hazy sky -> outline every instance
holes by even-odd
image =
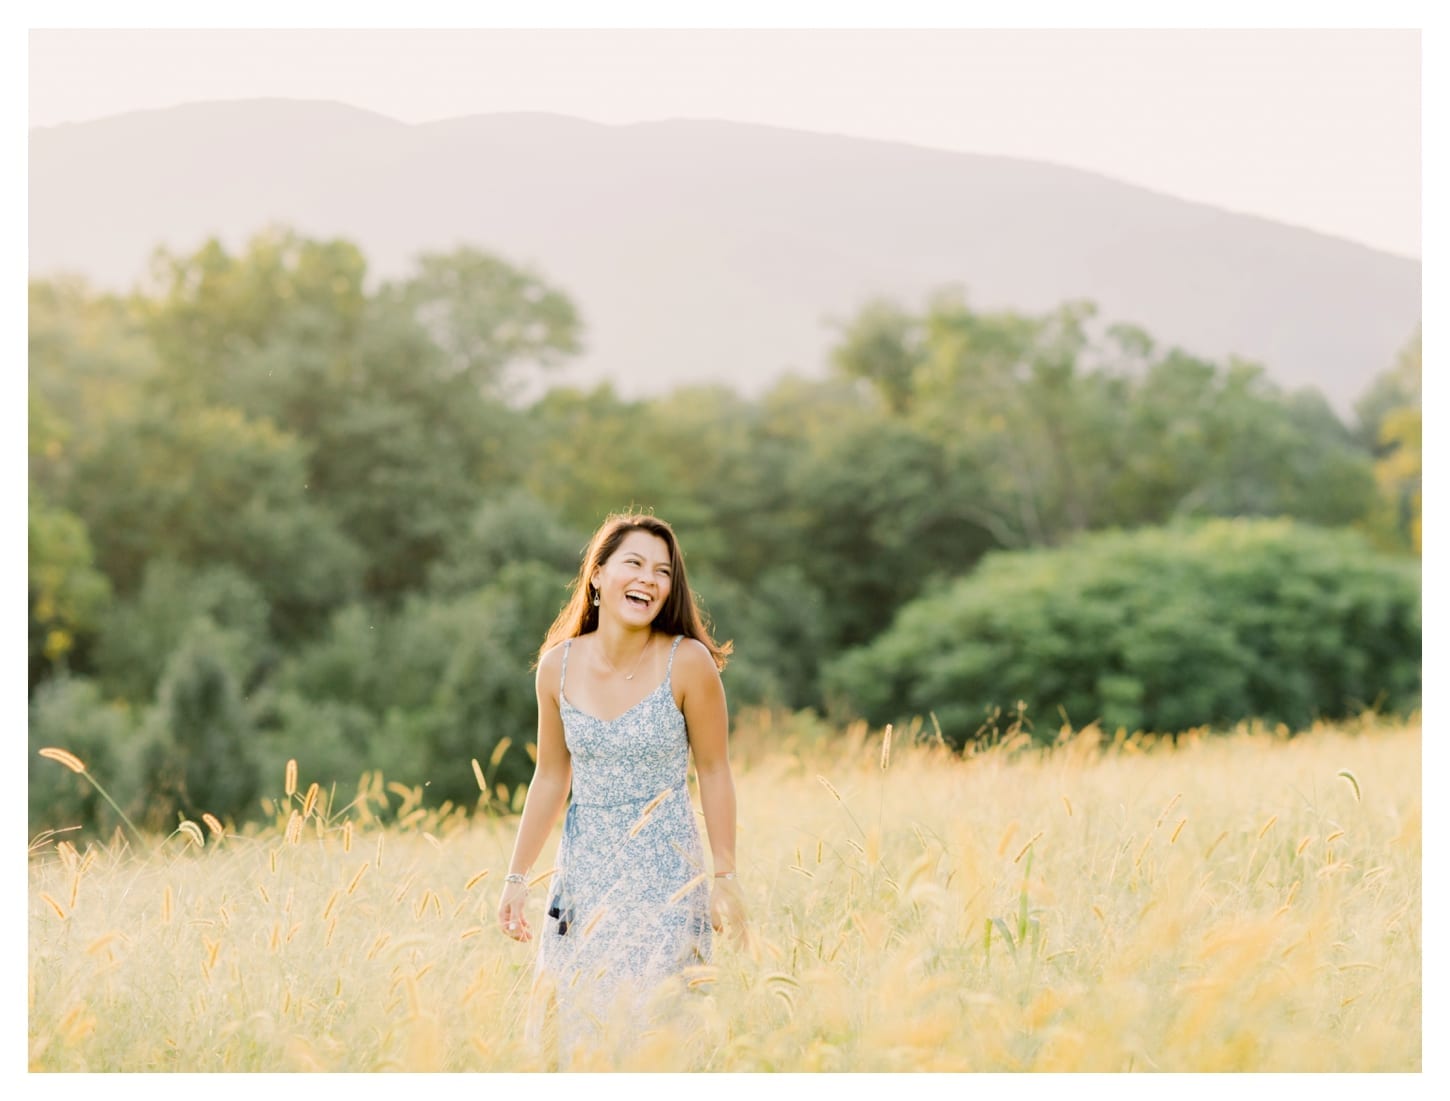
[[[1421,32],[1414,30],[767,30],[406,30],[30,30],[28,122],[39,127],[197,100],[274,96],[336,100],[410,122],[497,111],[548,111],[614,124],[674,117],[715,118],[909,142],[939,148],[1028,158],[1085,168],[1167,193],[1326,232],[1407,256],[1420,257]]]

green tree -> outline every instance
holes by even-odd
[[[76,460],[85,454],[111,421],[134,413],[147,383],[157,371],[157,360],[141,322],[124,299],[95,292],[78,276],[30,281],[28,309],[28,367],[30,415],[30,471],[33,482],[63,504]]]
[[[52,505],[32,486],[28,511],[29,683],[32,690],[43,677],[70,667],[77,647],[93,636],[111,598],[111,587],[106,577],[95,568],[92,545],[84,522],[68,510]]]
[[[1419,329],[1401,352],[1394,365],[1377,378],[1356,407],[1359,419],[1359,434],[1375,455],[1374,477],[1379,490],[1378,504],[1368,526],[1385,545],[1421,551],[1422,469],[1422,341]]]
[[[267,422],[250,420],[234,408],[208,407],[179,414],[151,404],[130,420],[114,422],[94,451],[80,465],[72,494],[76,509],[93,535],[98,563],[123,596],[138,591],[148,562],[159,557],[194,566],[228,564],[253,581],[269,600],[277,627],[284,634],[304,627],[354,593],[362,563],[357,548],[341,532],[329,510],[315,502],[306,467],[306,452],[296,439]]]
[[[277,658],[269,626],[270,608],[260,587],[234,567],[226,565],[189,566],[161,558],[147,563],[138,592],[112,605],[102,620],[95,649],[95,665],[99,680],[112,696],[133,701],[154,701],[164,673],[174,654],[200,622],[214,628],[218,650],[226,652],[228,668],[243,687],[257,681]]]
[[[898,304],[889,300],[879,299],[866,303],[853,318],[840,327],[841,337],[832,352],[832,363],[842,376],[867,383],[878,396],[889,414],[900,415],[907,413],[913,404],[919,388],[917,374],[928,358],[921,320],[912,316]]]
[[[888,625],[896,609],[934,579],[959,575],[994,545],[992,537],[980,522],[974,506],[977,496],[973,470],[964,470],[944,448],[910,425],[896,420],[863,418],[854,424],[846,423],[817,444],[817,450],[792,473],[791,489],[802,508],[798,545],[806,551],[798,564],[807,581],[826,599],[824,637],[832,648],[860,644]]]
[[[230,406],[291,434],[304,447],[309,495],[326,509],[363,553],[362,586],[368,594],[391,602],[421,588],[433,563],[456,536],[487,487],[518,479],[518,418],[508,409],[512,369],[522,365],[551,366],[578,348],[579,320],[566,297],[534,275],[472,248],[422,256],[412,277],[385,285],[371,298],[364,291],[365,262],[346,241],[310,241],[288,230],[272,230],[257,236],[235,257],[214,239],[191,255],[158,254],[153,281],[156,289],[142,311],[164,362],[170,401],[183,417],[209,405]]]
[[[312,241],[285,227],[274,226],[253,235],[239,254],[234,255],[215,237],[189,253],[179,254],[163,248],[154,252],[147,278],[134,300],[133,309],[142,320],[161,364],[165,384],[177,404],[238,404],[256,413],[239,399],[258,380],[234,369],[238,359],[266,345],[288,326],[325,326],[325,344],[346,346],[350,331],[360,320],[368,300],[364,287],[367,263],[355,245],[342,240]]]
[[[466,246],[444,253],[424,253],[417,258],[414,273],[406,280],[385,285],[378,295],[383,302],[401,307],[418,322],[440,353],[438,369],[447,377],[462,377],[480,391],[503,397],[511,382],[510,369],[525,364],[548,369],[580,350],[581,322],[573,303],[561,292],[532,271],[475,248]]]
[[[552,509],[521,487],[512,487],[478,505],[468,528],[460,531],[430,572],[429,591],[436,595],[463,595],[492,585],[509,566],[532,563],[546,567],[560,578],[560,604],[566,595],[563,586],[577,573],[590,533],[566,526]]]

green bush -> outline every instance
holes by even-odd
[[[250,808],[259,783],[252,722],[234,666],[234,636],[205,618],[196,620],[165,666],[141,757],[147,801],[145,824],[151,828],[172,827],[177,811],[195,819],[208,812],[222,819],[240,819]]]
[[[1065,719],[1077,728],[1097,719],[1105,728],[1170,732],[1255,718],[1301,728],[1316,718],[1334,719],[1371,707],[1406,710],[1419,704],[1421,621],[1419,561],[1378,553],[1357,533],[1273,520],[1215,520],[1198,524],[1088,535],[1060,548],[990,554],[971,574],[904,607],[887,633],[829,665],[824,681],[832,703],[880,724],[934,712],[949,739],[960,745],[977,735],[995,712],[1014,713],[1021,701],[1045,738]]]

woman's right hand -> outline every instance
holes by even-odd
[[[523,912],[529,895],[527,885],[515,883],[506,883],[498,906],[497,917],[500,929],[508,936],[516,941],[525,942],[531,940],[531,930]]]

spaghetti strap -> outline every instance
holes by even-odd
[[[570,646],[572,642],[572,638],[564,640],[561,663],[561,671],[559,691],[562,698],[564,692],[564,687],[567,670],[567,663]]]
[[[682,635],[676,635],[671,648],[667,664],[665,683],[668,683],[670,679],[675,652],[685,636]]]

